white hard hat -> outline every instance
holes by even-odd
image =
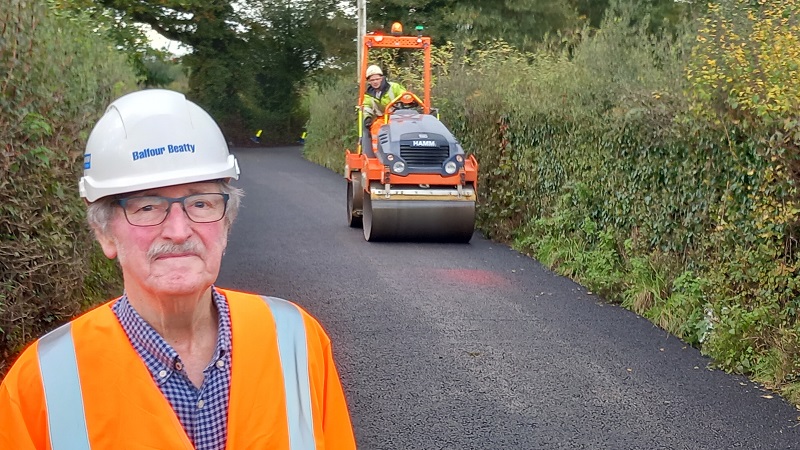
[[[366,77],[368,80],[371,76],[376,75],[383,75],[383,73],[380,67],[376,65],[372,65],[367,68],[366,73]]]
[[[159,89],[148,89],[125,95],[111,103],[104,114],[94,127],[88,139],[84,156],[84,174],[79,183],[80,196],[91,202],[106,196],[180,184],[230,178],[238,179],[240,171],[235,157],[230,154],[223,134],[211,116],[181,93]]]

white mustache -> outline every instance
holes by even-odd
[[[149,249],[147,253],[147,257],[152,260],[164,255],[173,254],[190,253],[199,254],[201,251],[201,246],[195,241],[187,241],[182,244],[176,244],[167,242],[156,244]]]

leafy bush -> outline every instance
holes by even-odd
[[[305,157],[312,161],[343,174],[345,149],[348,148],[353,153],[358,139],[357,118],[355,107],[357,101],[358,89],[352,77],[343,77],[325,89],[314,89],[308,94],[309,118],[307,124],[308,134],[305,141],[304,150]]]
[[[718,137],[717,150],[725,155],[730,174],[724,181],[724,193],[714,212],[714,224],[705,242],[709,257],[706,262],[707,294],[712,300],[710,314],[715,332],[708,336],[705,349],[730,369],[748,373],[753,371],[765,383],[777,386],[796,381],[800,374],[798,344],[797,300],[800,296],[797,245],[800,206],[797,186],[800,181],[800,135],[796,115],[800,100],[797,72],[800,62],[800,3],[793,0],[757,3],[738,1],[712,5],[709,14],[702,22],[687,70],[687,78],[693,82],[689,91],[691,122],[703,125]]]
[[[99,263],[111,271],[108,278],[84,285],[94,245],[85,223],[83,203],[79,197],[76,184],[82,171],[84,143],[92,124],[112,99],[135,87],[136,81],[123,56],[119,55],[110,44],[93,33],[91,23],[79,16],[57,16],[45,3],[10,0],[0,3],[0,68],[0,232],[0,372],[25,343],[73,315],[98,298],[84,296],[84,291],[104,296],[108,294],[99,287],[114,280],[113,265],[107,261]]]

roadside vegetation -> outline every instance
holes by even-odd
[[[401,0],[385,0],[370,25],[384,26],[396,17],[409,25],[423,23],[435,38],[434,104],[448,126],[480,163],[479,228],[487,237],[510,244],[615,303],[632,310],[710,356],[718,369],[745,374],[800,405],[800,295],[797,248],[800,129],[797,112],[800,107],[800,2],[732,0],[701,7],[667,1],[639,2],[566,0],[550,10],[540,1],[447,1],[447,15],[427,1],[410,13]],[[337,1],[300,2],[260,1],[244,16],[224,2],[30,1],[0,1],[0,202],[0,374],[27,341],[120,290],[117,267],[104,259],[88,233],[76,185],[82,169],[84,143],[93,122],[114,97],[141,87],[168,86],[186,93],[216,116],[234,145],[246,141],[254,130],[262,128],[269,143],[292,142],[306,127],[305,157],[339,172],[343,169],[344,149],[356,143],[355,22],[335,12]],[[141,34],[129,25],[135,21],[149,23],[194,50],[177,60],[142,47]],[[387,51],[376,60],[396,79],[412,90],[420,85],[415,60]],[[207,8],[192,27],[179,12],[188,7]]]
[[[84,222],[83,205],[77,194],[77,175],[82,171],[84,146],[88,130],[112,99],[136,88],[137,78],[125,55],[114,49],[110,41],[91,31],[94,23],[87,16],[55,14],[50,6],[41,3],[13,0],[0,3],[0,125],[0,374],[27,342],[108,295],[109,287],[119,284],[115,266],[95,246]]]
[[[800,129],[798,125],[800,48],[800,2],[789,0],[756,3],[740,0],[714,4],[697,19],[663,33],[656,32],[645,11],[624,2],[614,2],[597,30],[587,27],[552,35],[527,53],[499,39],[467,49],[439,46],[434,100],[446,124],[480,163],[479,227],[487,237],[512,244],[559,273],[571,277],[608,300],[631,309],[710,356],[718,369],[744,374],[800,404],[800,325],[797,320],[800,297],[797,245]],[[343,149],[355,143],[355,114],[347,124],[331,110],[347,111],[354,103],[345,83],[337,88],[324,88],[312,94],[307,156],[340,172]],[[396,80],[410,82],[404,74],[412,67],[397,58],[384,62]]]

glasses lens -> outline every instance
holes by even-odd
[[[185,197],[183,202],[184,208],[188,216],[192,221],[201,223],[214,222],[220,220],[225,214],[228,195],[220,193],[208,193],[206,194],[198,194]]]
[[[122,199],[119,202],[123,209],[127,219],[130,224],[140,226],[148,226],[160,224],[165,219],[170,204],[169,199],[163,197],[151,196],[144,196],[142,197],[133,197]]]
[[[230,195],[221,193],[204,193],[178,198],[172,198],[156,196],[150,196],[132,197],[121,199],[117,202],[122,208],[129,223],[136,226],[153,226],[161,224],[166,218],[173,203],[181,203],[184,210],[190,220],[200,223],[217,222],[225,216],[227,201]]]

